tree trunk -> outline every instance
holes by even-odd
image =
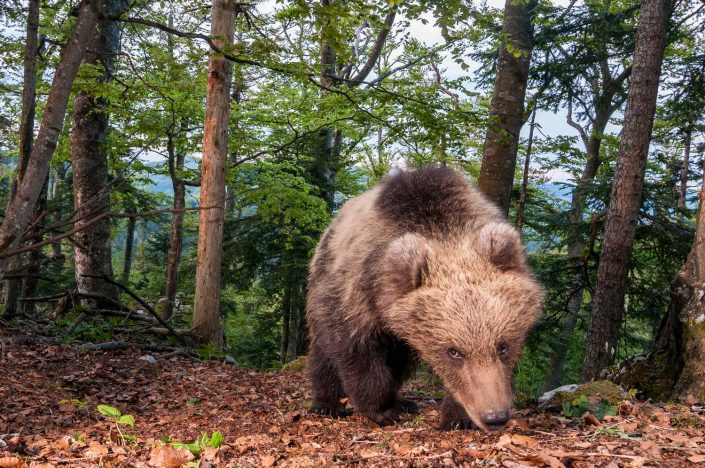
[[[127,223],[127,230],[126,237],[122,272],[121,277],[121,282],[125,284],[128,282],[132,267],[134,239],[136,228],[136,217],[129,217]]]
[[[28,11],[26,37],[24,52],[22,106],[20,126],[19,156],[16,179],[12,181],[6,210],[9,210],[17,190],[18,185],[23,178],[32,150],[35,117],[36,97],[36,61],[38,50],[39,0],[29,0]],[[5,279],[4,294],[4,301],[3,317],[8,318],[16,315],[18,302],[20,295],[20,278]],[[9,270],[19,270],[22,264],[21,257],[15,257],[9,263]]]
[[[524,121],[524,103],[528,78],[529,67],[533,45],[532,12],[538,0],[520,1],[506,0],[502,33],[505,39],[500,49],[497,65],[497,72],[491,104],[488,128],[484,145],[482,162],[478,184],[481,190],[508,215],[510,199],[514,176],[520,131]],[[519,57],[514,56],[513,52],[517,53]]]
[[[80,5],[75,29],[56,69],[37,137],[28,161],[24,177],[18,186],[16,194],[7,210],[0,231],[0,256],[11,250],[19,245],[21,235],[28,226],[34,213],[34,208],[38,200],[46,179],[50,163],[62,128],[70,91],[87,45],[93,37],[97,21],[96,11],[89,0],[83,0]],[[0,262],[0,274],[7,269],[7,262]]]
[[[227,142],[232,66],[231,62],[220,55],[211,51],[209,58],[203,145],[200,206],[196,277],[196,283],[193,318],[193,333],[200,343],[212,343],[219,347],[223,345],[223,337],[220,316],[220,286],[225,195],[225,176],[228,153]],[[213,0],[211,34],[217,47],[226,47],[233,42],[237,3],[232,0]]]
[[[691,144],[692,140],[692,128],[687,128],[684,133],[684,154],[680,172],[680,183],[678,193],[678,199],[677,206],[679,210],[676,215],[677,220],[683,220],[683,211],[685,210],[686,204],[687,187],[689,168]]]
[[[600,152],[603,135],[612,113],[611,101],[614,95],[599,97],[596,101],[604,104],[596,106],[596,113],[593,126],[589,137],[585,144],[587,159],[584,169],[572,193],[567,247],[568,253],[568,261],[571,271],[575,272],[571,282],[572,288],[566,306],[566,311],[563,317],[560,336],[553,345],[553,352],[550,359],[547,373],[541,390],[548,391],[560,386],[565,362],[583,301],[586,279],[583,235],[581,231],[587,198],[587,187],[595,178],[601,163]]]
[[[344,83],[347,87],[356,87],[363,83],[373,69],[378,60],[393,25],[398,7],[394,5],[386,15],[377,34],[369,55],[355,76],[349,77],[352,67],[352,63],[343,66],[339,73],[336,66],[337,54],[332,45],[325,40],[321,41],[320,56],[320,75],[319,79],[322,99],[336,86],[340,83]],[[319,130],[315,160],[311,169],[314,184],[319,188],[319,196],[326,202],[329,213],[333,213],[336,188],[336,176],[339,164],[342,140],[342,132],[333,128],[325,127]],[[321,0],[321,7],[325,10],[337,0]],[[323,20],[326,24],[325,28],[330,28],[331,18],[324,13]]]
[[[180,262],[183,240],[183,233],[184,211],[174,211],[172,215],[171,226],[171,231],[168,250],[166,276],[164,291],[164,295],[166,298],[166,305],[163,317],[168,318],[172,316],[174,309],[178,283],[178,271]],[[183,170],[184,162],[184,155],[176,152],[174,145],[173,136],[169,134],[167,146],[169,161],[168,161],[173,190],[173,210],[183,210],[185,207],[185,182],[180,178],[179,171]]]
[[[529,135],[528,139],[523,168],[522,182],[521,187],[520,196],[517,208],[516,226],[520,231],[523,227],[525,216],[525,209],[527,198],[529,173],[529,169],[533,143],[533,139],[535,123],[536,109],[534,108],[531,114]]]
[[[285,287],[284,297],[282,303],[282,327],[280,345],[280,359],[283,364],[287,362],[288,358],[290,331],[290,327],[292,304],[292,289],[291,284],[287,284]]]
[[[55,168],[54,182],[51,187],[50,199],[53,201],[57,200],[61,198],[61,191],[65,186],[67,171],[64,163],[59,163]],[[52,243],[52,249],[53,261],[59,262],[63,263],[64,259],[61,248],[61,241]],[[53,219],[57,222],[62,219],[63,211],[63,201],[59,201],[54,208]]]
[[[108,115],[108,102],[103,98],[96,98],[87,91],[80,91],[75,100],[71,141],[71,157],[73,176],[74,207],[77,219],[75,226],[82,229],[74,235],[75,245],[75,276],[78,292],[99,295],[115,300],[119,297],[115,286],[102,279],[89,276],[100,276],[113,277],[112,264],[110,222],[107,218],[97,223],[87,224],[91,219],[110,210],[110,199],[107,149]],[[103,69],[99,82],[110,81],[114,65],[114,58],[119,48],[120,33],[119,24],[106,18],[101,18],[91,46],[85,57],[85,62],[94,65],[100,63]],[[100,12],[109,17],[119,16],[126,7],[125,0],[100,0]],[[81,301],[90,306],[96,301]]]
[[[598,377],[601,370],[612,364],[615,356],[624,307],[624,300],[629,264],[641,198],[646,164],[654,116],[667,29],[673,5],[673,0],[644,0],[641,5],[638,23],[633,67],[617,164],[606,221],[602,252],[598,268],[591,320],[585,342],[585,354],[582,373],[583,380],[590,380]]]
[[[699,399],[705,398],[705,306],[703,302],[705,278],[705,167],[704,169],[704,182],[701,188],[695,235],[691,250],[683,267],[671,283],[671,301],[667,312],[656,334],[653,350],[645,359],[633,363],[618,376],[617,381],[626,388],[638,388],[644,397],[662,401],[692,395]]]

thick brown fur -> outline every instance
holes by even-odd
[[[319,242],[309,273],[307,313],[311,342],[309,371],[314,393],[314,411],[335,415],[345,414],[341,399],[347,395],[357,411],[380,424],[390,424],[400,412],[414,410],[414,404],[399,396],[399,389],[420,358],[426,360],[444,381],[447,394],[441,408],[441,427],[469,427],[471,421],[483,429],[501,420],[511,406],[511,375],[525,337],[537,317],[543,293],[529,271],[518,234],[499,213],[462,175],[446,167],[428,167],[392,176],[377,187],[347,202]]]

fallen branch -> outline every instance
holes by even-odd
[[[116,286],[126,293],[141,305],[165,328],[183,344],[190,344],[189,342],[163,319],[162,319],[150,305],[135,293],[131,291],[128,287],[106,276],[94,275],[83,275],[84,277],[101,279],[111,284]]]
[[[110,342],[96,343],[88,343],[81,345],[81,348],[91,351],[104,351],[123,350],[132,348],[145,351],[158,352],[165,352],[166,354],[160,357],[171,357],[175,355],[182,355],[197,359],[199,359],[195,353],[185,349],[168,346],[140,343],[135,343],[120,341],[108,341]]]

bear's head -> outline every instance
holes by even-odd
[[[446,387],[476,425],[486,430],[502,427],[506,422],[512,406],[511,378],[527,333],[538,318],[543,298],[543,289],[533,278],[526,264],[524,250],[518,233],[506,223],[491,222],[474,233],[449,239],[430,239],[417,234],[407,234],[390,243],[385,255],[384,304],[381,304],[386,325],[414,348],[442,379]]]

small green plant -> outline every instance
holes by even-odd
[[[606,415],[616,416],[617,412],[617,408],[604,402],[593,403],[584,395],[581,396],[571,401],[567,401],[562,404],[563,413],[565,417],[572,418],[581,417],[588,412],[592,413],[598,420],[602,420]]]
[[[201,433],[193,443],[184,443],[176,441],[170,441],[169,443],[175,448],[179,449],[183,448],[189,450],[195,457],[199,457],[203,450],[208,447],[219,448],[224,442],[224,437],[222,433],[218,431],[216,431],[209,437],[207,433]]]
[[[627,433],[618,427],[610,427],[606,428],[598,428],[595,434],[599,436],[604,435],[618,437],[624,439],[633,440],[638,438],[633,437],[628,433]]]
[[[212,360],[213,358],[218,357],[222,355],[222,351],[219,350],[214,344],[210,342],[200,347],[198,351],[201,358],[206,361]]]
[[[119,409],[108,405],[98,405],[97,408],[99,412],[115,423],[115,426],[119,435],[120,439],[136,442],[136,437],[133,435],[125,434],[121,431],[120,426],[128,425],[134,428],[135,420],[132,415],[128,414],[123,415]]]
[[[671,426],[675,428],[680,428],[697,427],[697,418],[693,415],[675,415],[671,417]]]
[[[84,408],[87,406],[87,402],[78,399],[72,398],[74,399],[63,399],[59,401],[60,406],[61,405],[66,404],[72,404],[76,406],[79,410]]]

